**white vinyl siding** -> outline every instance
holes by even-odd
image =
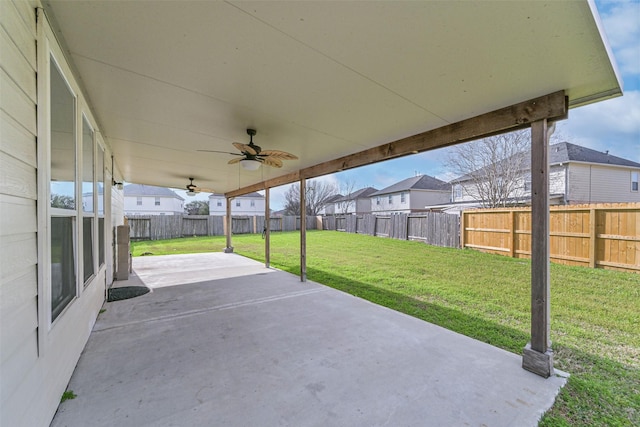
[[[37,132],[36,49],[35,13],[26,2],[15,3],[8,1],[0,1],[0,50],[2,54],[0,73],[0,85],[2,92],[0,99],[0,201],[0,341],[2,349],[0,363],[0,425],[27,425],[21,415],[28,411],[30,403],[26,397],[32,395],[36,389],[22,391],[22,385],[32,370],[37,360],[37,328],[38,324],[37,301],[37,171],[36,136]],[[10,399],[16,393],[20,393],[21,400]]]
[[[0,157],[0,341],[2,349],[0,362],[0,426],[49,425],[80,355],[104,298],[105,267],[98,270],[73,302],[69,304],[53,325],[50,321],[50,255],[48,235],[49,231],[49,156],[44,149],[51,142],[46,118],[49,113],[48,80],[49,55],[54,51],[57,60],[63,56],[48,25],[37,30],[36,9],[40,2],[27,0],[18,1],[0,0],[0,49],[2,56],[0,67],[0,84],[2,91],[0,98]],[[95,126],[83,98],[76,112],[76,125],[80,120],[80,113],[85,112],[91,124]],[[62,71],[66,78],[73,79],[68,66],[64,65]],[[76,188],[76,200],[80,200],[81,192]],[[74,81],[74,93],[81,93]],[[39,33],[43,35],[36,48]],[[111,255],[107,250],[105,259]]]
[[[620,202],[640,202],[640,192],[632,192],[630,185],[630,175],[632,168],[608,165],[570,164],[569,169],[569,193],[567,197],[570,203],[597,203]]]
[[[375,196],[371,199],[371,209],[373,214],[407,213],[420,211],[424,211],[425,206],[444,204],[449,203],[451,198],[451,190],[433,190],[411,189],[404,192],[406,202],[401,202],[403,192],[394,193],[386,195]]]
[[[240,196],[234,199],[231,203],[231,211],[233,216],[260,216],[264,215],[266,203],[264,197],[253,195]],[[209,198],[209,215],[216,216],[226,216],[226,200],[224,195],[216,194],[212,194]]]

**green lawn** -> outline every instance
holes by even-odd
[[[336,232],[325,231],[307,233],[307,273],[309,279],[358,296],[519,354],[528,341],[530,305],[530,265],[529,261],[465,250],[433,247],[417,242],[409,242]],[[570,372],[571,376],[552,409],[544,416],[540,426],[636,426],[640,424],[640,275],[636,274],[551,264],[551,328],[556,368]],[[225,244],[224,236],[132,243],[134,257],[146,252],[154,255],[221,251]],[[299,233],[273,233],[271,241],[271,266],[299,274]],[[240,235],[232,237],[236,252],[257,260],[264,260],[264,242],[259,235]]]

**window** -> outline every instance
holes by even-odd
[[[255,207],[255,200],[250,200],[250,205],[251,207]]]
[[[529,180],[524,182],[524,191],[527,192],[531,192],[531,181]]]
[[[240,200],[236,200],[236,207],[240,207],[241,206],[241,202]]]
[[[160,206],[160,197],[155,197],[155,206]]]
[[[406,203],[406,194],[407,193],[403,192],[401,194],[401,203]]]
[[[50,219],[51,241],[50,247],[51,267],[51,321],[55,320],[65,308],[77,295],[75,255],[77,238],[76,225],[76,99],[55,62],[55,58],[50,57],[50,100],[51,148],[50,161],[51,167],[50,190]]]
[[[460,185],[455,185],[454,190],[454,199],[458,199],[462,198],[462,186]]]
[[[82,126],[82,193],[83,197],[82,210],[82,226],[81,231],[83,246],[82,245],[83,261],[83,281],[86,285],[88,281],[94,274],[94,253],[93,249],[94,223],[95,216],[94,209],[94,138],[94,133],[85,117],[83,115]]]
[[[98,146],[97,151],[96,177],[97,183],[97,205],[98,227],[98,265],[101,266],[105,264],[105,236],[104,213],[104,200],[105,196],[104,191],[104,149]]]
[[[137,206],[141,206],[142,204],[142,197],[138,197],[137,196],[136,201]]]
[[[632,172],[631,173],[631,191],[636,192],[639,190],[639,172],[635,171],[634,171]]]
[[[76,280],[74,258],[75,235],[74,231],[75,225],[75,218],[71,216],[51,216],[51,310],[52,321],[56,319],[63,310],[71,301],[76,295]]]
[[[222,200],[220,199],[218,199],[216,203],[218,207],[221,207],[222,205]]]
[[[381,199],[382,198],[378,197],[376,199],[376,205],[380,205],[381,201]]]
[[[388,204],[391,204],[389,205],[393,204],[393,199],[392,195],[389,195],[388,198]]]

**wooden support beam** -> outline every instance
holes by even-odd
[[[568,110],[568,100],[563,91],[553,93],[471,118],[412,136],[404,138],[359,152],[302,169],[297,172],[292,173],[226,193],[226,197],[233,197],[294,182],[302,178],[308,179],[386,160],[435,149],[528,127],[534,122],[545,119],[550,120],[558,120],[566,118]]]
[[[264,227],[265,249],[265,267],[268,268],[270,267],[270,189],[265,187],[265,222]]]
[[[550,285],[549,224],[550,220],[549,201],[549,180],[548,147],[549,136],[547,120],[541,120],[531,125],[531,180],[532,184],[531,233],[531,340],[523,350],[523,368],[546,378],[553,374],[553,356],[550,339]]]
[[[298,181],[300,176],[300,171],[295,172],[291,173],[278,177],[258,183],[236,190],[225,193],[225,197],[235,197],[247,194],[253,192],[264,190],[268,188],[273,188],[278,186],[292,183]]]
[[[306,179],[301,177],[300,182],[300,253],[300,278],[302,282],[307,282],[306,261]]]
[[[232,238],[231,240],[232,232],[232,225],[231,204],[232,198],[228,197],[226,199],[226,214],[225,218],[226,220],[225,224],[226,246],[223,253],[233,253]]]

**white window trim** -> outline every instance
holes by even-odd
[[[51,128],[50,115],[51,89],[50,68],[54,60],[74,98],[75,106],[76,183],[75,187],[76,209],[71,215],[68,210],[52,208],[49,202],[51,194],[51,166],[39,167],[37,177],[38,200],[42,202],[37,204],[38,222],[37,226],[38,280],[38,354],[41,358],[50,346],[52,337],[51,333],[82,296],[84,290],[81,253],[83,241],[79,233],[83,216],[82,205],[82,119],[84,114],[93,131],[94,163],[94,216],[98,218],[96,202],[97,176],[95,172],[97,151],[102,144],[98,143],[97,136],[100,132],[71,70],[42,9],[38,7],[37,12],[37,110],[38,114],[37,127],[38,136],[37,145],[37,159],[39,165],[51,165]],[[75,254],[76,295],[57,316],[56,320],[52,322],[51,297],[51,241],[50,218],[58,215],[75,217],[74,233],[76,256]],[[105,253],[105,262],[103,266],[97,266],[98,256],[97,220],[94,220],[93,234],[94,252],[94,269],[93,282],[102,269],[106,269],[108,250],[106,232],[110,223],[107,219],[108,194],[103,184],[104,200],[102,217],[105,217],[105,236],[103,240]],[[107,148],[102,146],[104,150],[103,178],[106,184]]]
[[[636,193],[640,191],[640,171],[631,171],[630,174],[630,190],[632,193]],[[636,187],[635,191],[633,188],[633,184],[636,183]],[[634,181],[634,173],[636,178]]]

